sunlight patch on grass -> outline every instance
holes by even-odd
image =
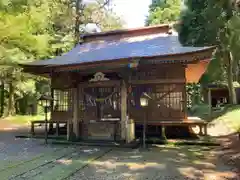
[[[15,116],[7,117],[2,120],[4,120],[8,121],[13,124],[26,125],[31,123],[31,121],[40,120],[44,120],[44,116],[42,115],[30,116],[32,115],[17,115]]]
[[[239,105],[237,106],[233,106],[228,108],[225,113],[212,121],[213,122],[221,121],[227,125],[229,129],[230,128],[234,130],[238,130],[240,127],[240,107]]]
[[[236,132],[234,131],[240,130],[240,105],[226,105],[226,106],[218,110],[212,111],[211,118],[209,120],[211,121],[210,124],[215,125],[228,127],[226,128],[229,129],[229,133]],[[193,109],[192,111],[195,112],[191,115],[199,117],[204,119],[204,118],[208,116],[208,106],[206,105],[196,105]],[[206,120],[208,120],[209,119],[207,117]],[[226,131],[223,131],[223,135],[224,133]]]

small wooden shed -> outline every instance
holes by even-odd
[[[220,84],[209,84],[204,87],[204,99],[207,99],[211,101],[207,103],[210,103],[212,107],[216,107],[219,104],[223,104],[221,105],[228,104],[229,102],[229,90],[227,85],[226,84],[222,84],[218,83]],[[237,103],[240,104],[240,88],[238,83],[234,83],[234,88],[236,93]],[[205,97],[210,96],[207,98]]]
[[[160,125],[161,121],[178,122],[182,122],[187,121],[186,96],[186,91],[185,86],[187,82],[197,82],[204,72],[211,57],[214,47],[183,47],[178,40],[178,36],[171,33],[171,27],[168,25],[160,25],[151,27],[86,34],[81,36],[82,42],[80,43],[69,52],[53,59],[38,61],[22,65],[25,72],[48,77],[51,79],[52,94],[54,101],[51,115],[51,119],[55,121],[67,121],[73,132],[78,139],[98,139],[121,140],[130,141],[126,133],[130,121],[142,124],[146,109],[140,106],[140,97],[145,91],[152,99],[149,103],[147,117],[147,125]],[[68,127],[68,134],[70,134],[71,129]]]

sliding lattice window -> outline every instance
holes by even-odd
[[[66,89],[68,90],[54,90],[54,105],[53,110],[56,111],[70,111],[72,108],[72,90],[70,89]]]

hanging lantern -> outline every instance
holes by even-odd
[[[140,98],[140,105],[143,107],[147,107],[148,105],[148,98],[143,94]]]

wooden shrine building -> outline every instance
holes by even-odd
[[[32,62],[32,63],[21,65],[26,72],[51,78],[52,95],[54,99],[51,116],[51,120],[61,122],[67,121],[68,125],[68,134],[70,134],[71,128],[76,138],[81,139],[102,139],[131,141],[131,139],[127,134],[130,122],[138,123],[142,123],[144,118],[146,109],[140,106],[140,96],[144,93],[148,94],[151,99],[148,106],[147,120],[147,124],[159,125],[163,122],[174,122],[181,123],[187,121],[186,94],[185,86],[187,82],[197,82],[205,70],[214,50],[214,47],[183,47],[178,40],[178,36],[173,33],[170,25],[161,25],[160,26],[146,27],[137,29],[123,30],[86,34],[81,37],[82,41],[69,52],[53,59]]]

